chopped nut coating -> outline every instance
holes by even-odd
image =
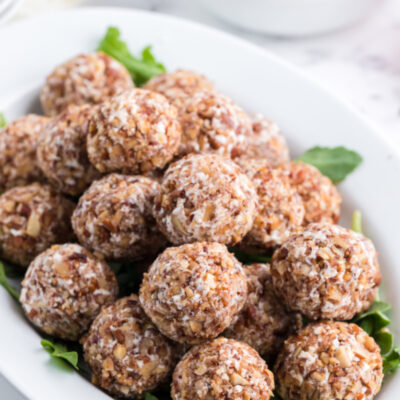
[[[224,245],[217,243],[198,242],[169,248],[159,255],[144,277],[140,290],[140,299],[143,309],[163,334],[178,342],[192,344],[199,343],[217,336],[232,323],[234,318],[244,305],[247,293],[247,282],[241,264],[228,251]]]

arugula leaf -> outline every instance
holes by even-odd
[[[7,290],[10,295],[14,297],[18,302],[19,300],[19,294],[16,289],[13,288],[8,281],[6,275],[4,266],[2,262],[0,262],[0,285],[1,285]]]
[[[369,309],[356,317],[354,320],[356,322],[361,320],[378,312],[382,313],[390,310],[391,309],[391,305],[386,302],[377,300],[375,300]]]
[[[382,329],[390,324],[390,320],[384,313],[392,308],[387,302],[379,301],[375,300],[370,308],[365,312],[355,317],[352,322],[356,323],[370,335],[374,336],[378,332]]]
[[[381,354],[384,356],[388,354],[392,350],[393,346],[393,336],[391,332],[387,330],[381,330],[374,335],[374,338],[376,342],[379,346],[381,350]]]
[[[145,395],[145,400],[157,400],[159,399],[155,396],[147,392]]]
[[[78,362],[78,353],[75,351],[68,351],[66,346],[60,343],[53,343],[48,340],[44,339],[40,341],[42,346],[50,355],[50,356],[57,359],[61,359],[67,362],[74,368],[79,371]]]
[[[384,357],[383,360],[383,372],[386,377],[394,372],[399,368],[400,364],[400,346],[397,346],[392,349],[391,353]]]
[[[352,223],[352,229],[354,232],[363,234],[362,221],[362,215],[360,211],[358,210],[357,210],[353,212]]]
[[[122,63],[129,71],[136,85],[140,86],[147,82],[151,78],[162,73],[167,72],[163,64],[157,61],[152,53],[151,46],[148,46],[142,50],[141,57],[135,57],[130,51],[126,43],[120,39],[120,32],[118,28],[114,27],[109,27],[105,35],[100,42],[97,50],[105,53]]]
[[[5,127],[7,124],[5,117],[3,113],[0,113],[0,128]]]
[[[246,253],[239,249],[233,248],[229,250],[234,253],[235,257],[243,264],[248,265],[256,263],[270,263],[271,261],[271,257],[266,255],[260,254],[252,254]]]
[[[355,170],[362,162],[362,157],[354,151],[349,150],[342,146],[333,148],[317,146],[307,151],[301,156],[296,159],[312,165],[319,169],[322,174],[330,178],[333,183],[338,183],[344,180],[348,174]]]
[[[352,322],[356,323],[370,335],[374,338],[375,342],[379,345],[381,351],[383,362],[383,369],[384,375],[388,375],[392,373],[400,367],[400,347],[393,347],[394,343],[393,334],[386,328],[384,328],[390,324],[390,318],[384,314],[392,308],[388,303],[379,300],[375,300],[369,310],[361,314],[353,319]]]

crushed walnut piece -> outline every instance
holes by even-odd
[[[53,116],[58,115],[71,104],[79,105],[88,104],[98,104],[109,98],[120,94],[125,91],[134,87],[130,74],[122,64],[109,56],[101,52],[95,52],[90,54],[83,54],[79,55],[57,67],[46,79],[41,91],[40,98],[43,109],[46,115]]]
[[[356,314],[370,307],[376,295],[381,279],[381,275],[375,248],[371,241],[360,234],[334,224],[326,223],[313,223],[295,232],[274,252],[271,265],[271,270],[273,285],[276,293],[288,309],[299,312],[311,319],[316,320],[324,318],[330,319],[349,320]]]
[[[100,178],[101,174],[90,163],[87,155],[86,146],[86,141],[89,120],[95,109],[95,106],[86,105],[80,106],[71,105],[58,116],[54,118],[48,123],[41,136],[41,140],[37,149],[37,154],[38,164],[43,173],[52,185],[59,190],[65,193],[73,196],[80,195],[93,180]]]
[[[273,290],[269,264],[253,264],[244,266],[243,268],[247,278],[248,294],[245,305],[235,319],[233,324],[223,333],[224,336],[247,343],[264,357],[273,357],[279,350],[286,338],[301,327],[301,318],[300,314],[292,313],[287,312],[281,302],[276,296]]]
[[[298,335],[290,337],[285,343],[275,365],[275,375],[278,393],[286,400],[311,399],[329,400],[334,399],[342,400],[349,399],[355,399],[372,400],[379,391],[381,386],[383,377],[382,368],[382,359],[379,347],[370,336],[357,325],[343,322],[334,322],[324,321],[307,325]]]
[[[206,154],[194,155],[185,157],[170,165],[163,178],[160,193],[155,199],[154,214],[160,229],[173,244],[181,244],[204,240],[209,241],[215,241],[229,245],[237,244],[251,228],[255,216],[257,199],[253,184],[249,180],[233,162],[218,155]]]
[[[271,398],[274,387],[274,378],[266,363],[253,348],[242,342],[224,338],[219,338],[204,344],[196,346],[189,351],[178,364],[174,371],[171,394],[172,400],[203,400],[214,399],[222,400],[226,399],[233,400],[256,400],[260,399],[267,400]]]
[[[246,278],[240,262],[230,253],[224,245],[217,243],[198,242],[177,247],[170,247],[158,256],[144,277],[140,290],[140,299],[143,309],[163,334],[178,342],[192,344],[199,343],[217,336],[232,323],[233,319],[243,306],[247,295],[247,287]]]
[[[131,174],[147,173],[153,170],[163,169],[173,157],[178,148],[181,137],[181,127],[177,120],[177,109],[171,105],[165,97],[160,94],[142,89],[134,89],[106,101],[97,108],[89,123],[89,133],[87,139],[87,146],[89,158],[93,165],[101,172],[107,172],[118,171]]]
[[[165,239],[158,229],[152,214],[153,199],[159,190],[159,184],[152,179],[140,176],[129,176],[114,173],[94,182],[81,197],[72,217],[72,226],[81,244],[93,252],[102,254],[108,260],[121,261],[139,259],[158,252],[165,244]]]
[[[13,188],[0,195],[0,257],[26,268],[34,258],[53,244],[72,241],[74,236],[71,227],[70,220],[75,204],[62,196],[49,186],[35,183],[30,185]]]
[[[0,193],[13,187],[29,184],[35,181],[43,181],[44,178],[37,164],[36,155],[36,150],[41,133],[49,121],[47,117],[31,114],[29,114],[9,123],[6,127],[0,129]]]
[[[22,283],[20,301],[27,316],[33,324],[46,333],[67,340],[78,340],[87,329],[99,312],[103,305],[115,300],[118,293],[118,285],[114,273],[106,263],[96,258],[84,248],[76,244],[53,245],[53,246],[35,258],[29,267]]]
[[[85,360],[93,372],[92,381],[114,396],[123,398],[142,397],[145,392],[155,389],[168,378],[175,364],[174,345],[159,332],[140,307],[139,301],[136,295],[122,298],[110,305],[104,307],[91,326],[89,331],[82,339]]]

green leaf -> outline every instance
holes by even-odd
[[[357,210],[353,212],[352,223],[352,229],[353,231],[358,233],[363,234],[362,221],[362,215],[360,211],[358,210]]]
[[[7,124],[5,117],[3,113],[0,113],[0,128],[5,127]]]
[[[379,300],[375,300],[372,305],[368,310],[361,314],[355,317],[352,321],[357,324],[365,331],[370,335],[373,336],[382,329],[390,324],[390,318],[383,313],[391,309],[391,306],[387,303]]]
[[[145,400],[157,400],[159,399],[155,396],[149,393],[146,393],[145,396]]]
[[[0,285],[1,285],[7,290],[9,294],[19,301],[19,294],[10,284],[7,279],[4,266],[2,262],[0,262]]]
[[[98,51],[102,51],[123,64],[129,71],[136,85],[140,86],[147,82],[149,79],[166,71],[164,65],[156,60],[152,52],[151,46],[148,46],[142,50],[141,57],[135,57],[130,51],[126,43],[120,39],[120,32],[118,28],[114,27],[109,27],[105,35],[102,39],[97,49]]]
[[[338,183],[344,180],[348,174],[355,170],[362,162],[362,157],[354,151],[349,150],[342,146],[333,148],[317,146],[307,151],[301,156],[297,160],[310,164],[319,169],[322,174],[330,178],[333,183]]]
[[[234,253],[235,257],[243,264],[248,265],[258,263],[270,263],[271,261],[271,257],[266,255],[258,254],[252,254],[246,253],[239,249],[233,248],[229,250]]]
[[[381,353],[383,356],[387,354],[392,350],[393,346],[393,335],[390,331],[386,330],[381,330],[374,335],[374,338],[376,342],[379,346],[381,350]]]
[[[356,322],[361,320],[368,316],[372,315],[378,312],[383,313],[390,310],[392,306],[388,303],[383,301],[379,301],[375,300],[369,309],[361,314],[355,317],[354,321]]]
[[[53,357],[57,359],[61,359],[67,362],[77,370],[79,370],[78,363],[78,353],[75,351],[68,351],[66,346],[60,343],[53,343],[49,340],[43,339],[41,342],[42,347]]]
[[[113,270],[115,274],[118,274],[121,270],[123,266],[123,264],[122,263],[114,262],[110,262],[109,265]]]
[[[386,377],[396,371],[399,368],[400,364],[400,346],[398,346],[393,348],[389,355],[383,357],[383,372]]]

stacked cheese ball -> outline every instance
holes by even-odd
[[[92,381],[116,398],[143,398],[146,392],[165,389],[170,382],[172,400],[243,400],[272,398],[275,387],[284,400],[304,398],[371,399],[379,390],[382,379],[382,359],[375,341],[354,325],[337,320],[348,320],[371,306],[381,279],[375,248],[369,239],[337,225],[342,198],[332,182],[311,165],[290,161],[287,144],[277,124],[259,114],[248,114],[228,98],[220,94],[205,76],[181,69],[152,78],[142,89],[135,88],[126,68],[101,52],[72,58],[49,74],[40,96],[46,117],[28,115],[0,129],[0,191],[7,191],[0,196],[0,257],[27,269],[20,300],[26,315],[36,328],[57,338],[82,342],[85,360],[92,371]],[[245,253],[273,254],[271,264],[243,265],[230,249],[233,245]],[[139,291],[118,299],[120,279],[124,276],[142,278]],[[275,377],[264,360],[275,362]],[[301,314],[313,322],[303,328]],[[113,267],[125,271],[116,277]]]

